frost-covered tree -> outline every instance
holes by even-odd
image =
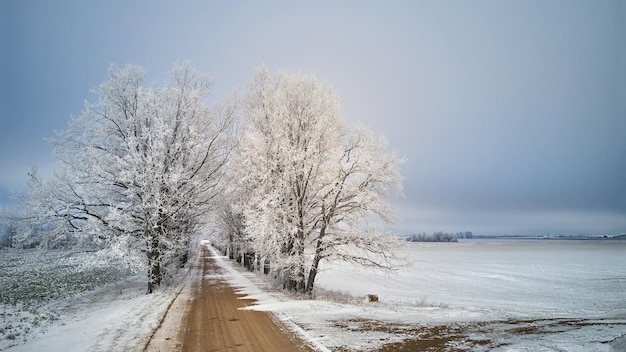
[[[86,236],[78,235],[79,229],[88,218],[83,214],[82,207],[76,200],[76,190],[71,175],[59,170],[49,177],[42,177],[34,167],[28,174],[28,180],[29,194],[18,194],[20,209],[11,215],[18,227],[16,237],[14,241],[19,247],[31,247],[36,246],[47,249],[72,247],[81,243],[85,245]],[[93,241],[86,240],[86,242],[93,245]]]
[[[247,126],[230,170],[231,178],[237,182],[236,189],[245,196],[238,196],[245,221],[246,232],[258,254],[271,258],[273,268],[281,277],[284,288],[312,293],[320,262],[325,259],[340,259],[383,268],[390,268],[395,254],[395,239],[377,232],[367,221],[375,217],[387,222],[392,222],[392,210],[385,200],[389,191],[401,191],[401,178],[397,166],[403,161],[394,153],[386,154],[386,141],[374,137],[364,128],[350,129],[341,120],[339,105],[336,95],[329,85],[318,81],[313,77],[290,73],[271,74],[264,68],[259,68],[249,86],[249,92],[243,101]]]
[[[53,177],[57,186],[30,200],[45,210],[38,215],[64,222],[63,230],[68,230],[78,236],[96,241],[100,247],[128,258],[129,263],[138,262],[134,252],[143,252],[148,273],[148,292],[152,292],[159,285],[168,267],[185,263],[191,235],[199,230],[213,203],[230,150],[230,132],[235,114],[235,104],[231,102],[210,108],[205,103],[212,81],[210,77],[194,71],[189,64],[174,67],[164,87],[144,86],[144,71],[138,66],[110,67],[108,79],[97,88],[98,102],[87,103],[83,114],[53,141],[61,169]]]
[[[226,194],[219,198],[218,203],[214,212],[215,216],[216,227],[218,230],[217,236],[218,246],[223,248],[226,255],[233,260],[238,253],[247,249],[248,245],[248,239],[245,233],[244,219],[243,212],[237,209],[234,205],[235,203],[228,199]]]
[[[16,235],[17,231],[14,222],[10,221],[6,215],[8,213],[4,209],[0,208],[0,248],[11,247],[13,246],[14,239]]]

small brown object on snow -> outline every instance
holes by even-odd
[[[378,302],[379,300],[378,295],[372,294],[367,294],[367,298],[366,296],[368,302]]]

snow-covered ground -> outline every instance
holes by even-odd
[[[425,243],[408,243],[402,249],[409,262],[408,266],[392,273],[372,271],[341,263],[326,265],[318,277],[318,297],[328,298],[313,300],[297,298],[269,288],[262,274],[248,272],[222,256],[217,261],[227,270],[229,281],[241,291],[258,302],[251,309],[271,311],[290,328],[321,351],[370,351],[382,348],[401,350],[401,343],[420,338],[441,351],[626,351],[626,242],[612,241],[585,242],[565,241]],[[132,276],[111,284],[55,302],[59,317],[42,332],[38,332],[25,344],[8,349],[8,351],[141,351],[175,294],[175,289],[146,296],[142,276]],[[362,298],[367,294],[378,294],[380,303],[365,302]],[[425,345],[413,345],[418,350]]]
[[[127,279],[78,297],[74,296],[62,302],[57,302],[55,309],[61,311],[57,321],[46,327],[38,335],[23,344],[7,349],[12,352],[41,351],[51,351],[55,352],[68,351],[80,352],[85,351],[141,351],[155,328],[158,324],[173,296],[170,292],[161,292],[150,295],[145,295],[145,280],[143,276],[134,276]]]
[[[378,294],[382,302],[398,302],[407,303],[424,302],[430,305],[443,305],[451,307],[477,310],[484,314],[516,318],[587,317],[606,317],[619,311],[626,314],[626,241],[510,241],[504,242],[427,243],[407,243],[404,247],[410,265],[402,270],[387,275],[338,263],[323,267],[317,285],[329,289],[347,291],[356,295],[371,293]]]
[[[337,297],[334,301],[314,300],[283,300],[278,296],[265,294],[240,282],[241,289],[259,302],[253,309],[271,311],[304,329],[312,340],[334,350],[374,350],[390,344],[419,337],[431,341],[436,350],[505,351],[626,351],[626,242],[610,241],[517,241],[511,242],[423,243],[407,243],[403,250],[409,262],[408,266],[396,272],[386,273],[359,268],[345,263],[335,263],[325,266],[316,285],[325,290],[325,295]],[[368,294],[378,294],[380,303],[367,303],[357,298]],[[251,281],[259,280],[255,274],[244,274]]]
[[[93,258],[94,253],[75,253],[62,251],[13,250],[1,250],[0,256],[0,351],[124,351],[141,350],[158,324],[176,292],[175,286],[152,295],[146,295],[145,273],[132,275],[116,268],[113,263]]]

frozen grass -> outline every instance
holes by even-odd
[[[0,255],[0,303],[11,305],[35,305],[43,302],[65,297],[69,295],[92,290],[104,284],[116,281],[127,275],[127,272],[120,270],[113,266],[102,266],[102,262],[94,260],[94,253],[71,253],[59,251],[48,252],[33,250],[1,250]]]
[[[83,292],[90,291],[128,276],[128,272],[118,269],[115,263],[99,261],[93,253],[76,253],[64,251],[51,251],[4,249],[0,253],[0,350],[27,340],[37,330],[44,330],[52,322],[59,318],[60,312],[51,307],[49,303]]]
[[[358,297],[346,291],[340,290],[331,290],[320,288],[315,288],[314,293],[315,299],[328,301],[337,303],[346,304],[359,304],[363,301],[363,297]]]
[[[358,305],[370,305],[374,304],[383,307],[409,307],[428,308],[426,307],[435,308],[448,308],[448,304],[429,302],[424,296],[417,299],[406,300],[402,302],[395,301],[389,302],[384,301],[370,302],[367,295],[362,296],[358,296],[345,290],[336,290],[317,287],[314,291],[314,298],[317,300],[327,301],[341,304]]]

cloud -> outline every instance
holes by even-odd
[[[0,122],[0,187],[10,189],[21,183],[31,165],[51,165],[50,150],[41,140],[66,127],[69,117],[81,114],[83,101],[96,99],[89,91],[105,78],[108,63],[136,63],[146,68],[149,82],[160,82],[174,63],[189,59],[199,69],[215,75],[214,97],[220,98],[235,85],[242,92],[255,67],[263,63],[273,70],[288,69],[314,74],[336,86],[344,116],[349,123],[362,124],[389,139],[390,147],[408,158],[402,169],[406,198],[399,203],[408,229],[428,227],[438,231],[453,227],[463,230],[481,229],[492,232],[575,230],[619,228],[626,211],[626,140],[622,135],[626,128],[626,23],[622,2],[554,1],[462,3],[421,2],[259,3],[233,4],[229,3],[165,4],[150,6],[134,2],[119,14],[118,3],[24,2],[12,3],[7,56],[7,100]]]

